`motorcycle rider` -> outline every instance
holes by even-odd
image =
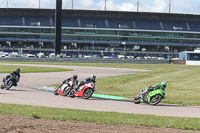
[[[76,74],[75,73],[72,77],[68,78],[62,82],[58,88],[57,87],[56,91],[64,84],[70,82],[68,81],[73,81],[73,82],[75,86],[78,85],[78,79],[77,81],[78,75]],[[63,91],[64,91],[64,90],[63,89]]]
[[[17,83],[19,82],[19,79],[20,79],[20,68],[15,69],[17,70],[12,72],[12,73],[10,73],[11,74],[6,76],[6,78],[3,79],[3,83],[2,84],[4,85],[1,87],[3,89],[5,87],[5,82],[8,78],[10,78],[11,75],[13,78],[15,78],[15,81],[14,83],[13,86],[17,86]],[[4,87],[3,86],[4,86]]]
[[[69,78],[64,81],[63,82],[63,83],[71,81],[73,81],[74,85],[78,85],[78,79],[77,81],[78,76],[79,75],[75,74],[73,76]]]
[[[147,102],[147,97],[146,97],[149,93],[150,92],[156,90],[161,89],[165,91],[165,89],[167,85],[168,84],[164,81],[162,81],[159,85],[159,83],[153,86],[148,86],[150,87],[146,88],[146,92],[145,90],[142,94],[144,102]]]
[[[76,88],[75,89],[76,93],[78,91],[79,87],[88,83],[93,83],[94,87],[96,84],[96,80],[95,82],[96,76],[97,75],[92,74],[91,76],[80,82]]]

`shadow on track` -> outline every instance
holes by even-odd
[[[169,104],[167,104],[161,103],[155,106],[160,106],[173,107],[185,107],[196,108],[200,108],[200,106],[195,106],[183,105]]]
[[[27,91],[29,90],[25,90],[15,89],[11,89],[7,91]]]

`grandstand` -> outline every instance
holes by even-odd
[[[199,15],[180,14],[135,12],[111,11],[80,10],[63,10],[62,17],[62,52],[76,57],[80,54],[85,55],[94,54],[98,56],[112,56],[123,55],[139,57],[147,56],[166,57],[164,58],[178,57],[178,52],[191,50],[200,47],[200,19]],[[55,21],[55,9],[33,9],[11,8],[0,8],[0,49],[7,52],[12,51],[18,51],[19,49],[24,52],[33,53],[41,52],[50,53],[54,51]]]

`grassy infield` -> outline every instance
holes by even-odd
[[[162,81],[165,80],[168,84],[166,91],[166,98],[161,102],[168,103],[178,104],[185,105],[191,105],[200,106],[200,92],[199,88],[200,84],[200,75],[199,77],[200,70],[200,66],[170,65],[149,65],[121,64],[65,64],[61,63],[59,64],[66,65],[94,66],[101,67],[114,67],[136,69],[142,69],[153,70],[148,72],[132,74],[106,78],[102,79],[97,79],[98,94],[107,94],[128,97],[131,101],[134,96],[138,94],[140,89],[142,89],[150,85],[153,85]],[[126,124],[131,125],[163,127],[185,129],[200,130],[200,118],[186,118],[170,117],[166,117],[147,115],[125,114],[121,113],[107,112],[81,111],[82,110],[60,109],[28,106],[16,105],[0,104],[0,114],[12,114],[29,116],[57,120],[75,120],[82,121],[103,123],[108,124]],[[33,72],[38,69],[27,67],[22,68],[24,72]],[[45,70],[48,71],[64,71],[60,69],[56,69],[48,68],[52,70]],[[2,71],[4,66],[0,66],[0,71]],[[5,72],[9,71],[9,66]],[[16,68],[16,66],[12,67],[11,69]],[[31,112],[35,112],[34,114]]]

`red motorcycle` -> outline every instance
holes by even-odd
[[[56,95],[60,94],[59,95],[67,96],[72,89],[74,88],[75,84],[74,85],[73,81],[68,81],[70,82],[67,82],[63,84],[62,84],[55,90],[54,94]]]
[[[73,89],[69,92],[68,96],[72,98],[74,98],[76,96],[77,97],[81,97],[85,99],[87,99],[91,97],[93,93],[94,92],[98,89],[96,87],[93,83],[89,83],[87,84],[86,84],[80,87],[78,91],[77,92]]]

